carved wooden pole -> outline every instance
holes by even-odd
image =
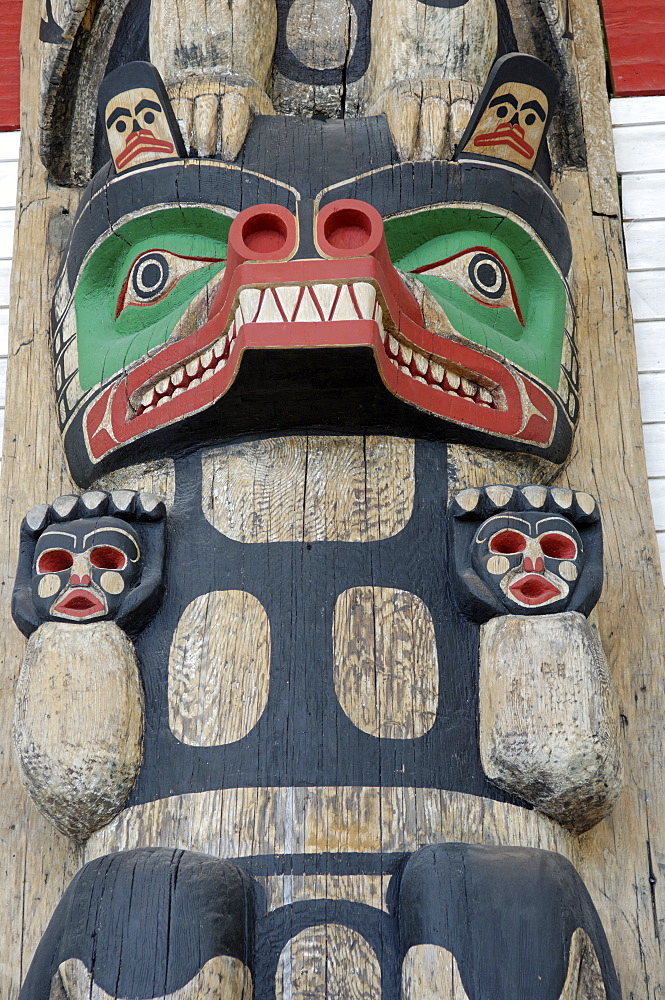
[[[251,5],[214,0],[51,0],[25,6],[22,152],[2,494],[9,534],[3,579],[2,773],[5,948],[0,993],[12,1000],[342,1000],[585,1000],[656,997],[663,988],[663,597],[648,505],[598,12],[595,3],[522,0],[280,0]]]

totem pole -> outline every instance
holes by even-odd
[[[14,303],[14,353],[4,487],[14,548],[5,558],[15,626],[7,622],[4,785],[7,948],[2,996],[31,1000],[609,1000],[660,995],[663,986],[663,631],[635,408],[634,373],[595,0],[50,0],[25,14],[25,136]]]

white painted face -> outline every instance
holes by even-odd
[[[581,539],[573,524],[563,517],[528,512],[516,514],[498,514],[483,522],[475,535],[472,559],[476,570],[492,591],[501,591],[502,601],[526,610],[566,603],[571,595],[582,568],[583,550]]]
[[[36,546],[33,576],[33,601],[38,612],[44,620],[86,621],[115,617],[127,592],[135,586],[140,576],[140,550],[138,540],[130,526],[114,518],[105,517],[94,520],[81,520],[50,526],[41,536]]]
[[[124,91],[114,96],[107,104],[104,116],[109,144],[116,169],[119,172],[143,163],[172,158],[176,155],[176,147],[168,119],[159,96],[154,90],[145,87]]]

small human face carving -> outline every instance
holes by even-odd
[[[498,514],[484,521],[476,533],[473,545],[473,557],[474,568],[505,606],[531,611],[546,607],[551,612],[562,610],[569,601],[581,571],[584,557],[581,539],[574,525],[563,517],[528,512],[517,514]]]
[[[159,95],[148,87],[120,92],[107,103],[104,116],[109,144],[116,169],[119,173],[138,164],[176,157],[176,148],[170,125]]]
[[[138,537],[130,525],[116,518],[103,517],[95,519],[84,519],[50,526],[40,536],[35,549],[32,590],[35,608],[42,620],[78,622],[115,618],[129,592],[139,581],[141,569],[141,553]]]
[[[473,134],[469,147],[480,154],[507,160],[529,169],[533,167],[543,135],[548,115],[548,101],[546,95],[539,89],[524,83],[513,83],[507,82],[500,85],[490,99]]]

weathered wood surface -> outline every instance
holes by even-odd
[[[597,633],[581,614],[572,612],[531,618],[515,615],[498,616],[481,626],[480,672],[480,742],[484,771],[493,782],[525,798],[538,809],[577,833],[586,831],[610,811],[622,788],[618,709],[604,654]]]
[[[229,1000],[252,1000],[252,991],[251,978],[248,968],[238,959],[228,956],[218,956],[208,961],[197,975],[184,986],[173,993],[164,994],[159,1000],[200,1000],[204,998],[221,996]],[[77,1000],[82,997],[88,1000],[113,1000],[106,991],[93,982],[90,972],[80,960],[73,958],[62,963],[52,984],[51,1000]]]
[[[584,878],[608,932],[625,997],[657,998],[664,988],[661,938],[665,932],[665,798],[663,792],[663,598],[647,496],[633,347],[627,303],[620,221],[614,214],[595,214],[588,177],[579,169],[558,176],[556,188],[567,210],[574,243],[582,382],[582,416],[571,460],[557,482],[588,490],[600,499],[604,520],[607,568],[605,589],[596,615],[618,692],[627,785],[612,815],[578,840],[544,818],[520,809],[437,793],[436,802],[422,796],[423,838],[519,843],[556,849],[572,858]],[[25,643],[9,619],[9,604],[20,520],[29,507],[73,489],[65,470],[52,401],[45,387],[51,383],[46,334],[50,290],[69,217],[77,196],[49,184],[36,156],[37,114],[35,41],[40,17],[36,4],[24,5],[24,142],[20,174],[20,222],[15,259],[5,447],[0,492],[8,532],[2,574],[2,694],[0,724],[3,734],[2,781],[4,821],[0,840],[2,854],[4,951],[0,975],[0,994],[14,1000],[32,953],[63,890],[80,864],[79,852],[41,817],[23,792],[10,747],[13,692]],[[534,461],[501,459],[454,448],[458,486],[510,479],[532,480]],[[344,844],[362,842],[369,805],[355,788],[338,793],[344,798],[333,811],[345,817]],[[584,0],[570,0],[573,29],[602,51],[596,5]],[[377,803],[370,807],[381,812],[386,844],[399,844],[400,802]],[[248,832],[248,853],[258,849],[262,807],[252,789],[245,814],[256,815],[257,829]],[[165,805],[153,802],[133,819],[174,839],[155,812]],[[168,807],[174,823],[180,809],[196,818],[194,805],[209,810],[212,803],[188,796]],[[93,837],[92,854],[123,844],[108,828]],[[608,137],[602,164],[606,178],[614,175]],[[332,845],[342,834],[322,821],[316,823]],[[277,792],[270,808],[287,808]],[[212,793],[219,799],[231,794],[237,811],[237,793]],[[225,815],[220,803],[213,803],[219,816]],[[217,849],[219,842],[198,847]]]
[[[24,782],[37,806],[63,833],[81,842],[118,812],[132,788],[141,763],[143,730],[143,691],[132,643],[113,621],[85,624],[45,622],[29,639],[16,690],[15,743]]]

